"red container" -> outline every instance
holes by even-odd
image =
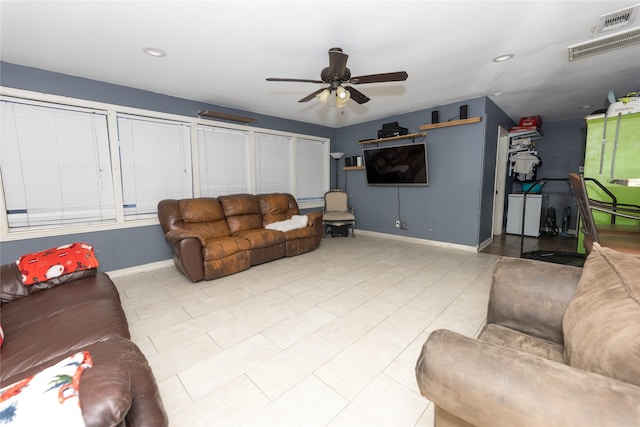
[[[540,129],[542,124],[542,120],[540,116],[530,116],[532,117],[527,117],[521,118],[519,123],[519,127],[533,127],[537,129]]]

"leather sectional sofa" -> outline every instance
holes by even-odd
[[[93,269],[68,274],[47,282],[24,286],[18,266],[14,263],[0,267],[1,322],[4,338],[0,352],[0,387],[11,385],[54,365],[77,352],[89,351],[94,364],[80,375],[79,394],[82,413],[86,426],[111,426],[164,427],[168,422],[155,379],[144,355],[130,339],[127,321],[121,306],[119,294],[111,279],[104,273],[98,273]],[[42,413],[43,425],[46,425],[47,413]]]
[[[640,426],[640,259],[594,244],[583,268],[515,258],[500,258],[494,272],[486,324],[476,340],[448,330],[437,330],[431,334],[424,345],[416,367],[417,381],[422,394],[435,404],[435,426],[619,426]]]
[[[291,220],[300,214],[296,199],[289,193],[272,193],[259,195],[243,194],[176,200],[172,199],[162,200],[158,206],[158,215],[160,224],[165,235],[165,240],[170,247],[176,268],[193,282],[215,279],[248,269],[252,266],[271,261],[286,256],[294,256],[314,250],[319,246],[322,236],[322,212],[314,212],[306,214],[308,220],[306,226],[285,231],[265,228],[270,224]]]

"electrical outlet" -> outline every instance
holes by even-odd
[[[396,219],[395,224],[396,228],[400,228],[401,226],[401,221],[397,220]]]

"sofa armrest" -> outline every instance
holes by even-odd
[[[167,427],[168,420],[153,373],[144,355],[132,341],[121,337],[113,337],[86,347],[92,355],[94,363],[92,367],[83,372],[80,383],[80,401],[87,426],[104,426]]]
[[[421,393],[438,407],[473,425],[490,425],[496,427],[526,425],[564,426],[608,425],[625,426],[636,425],[640,417],[640,387],[534,356],[486,343],[446,330],[439,330],[432,333],[424,345],[416,367],[416,376]]]
[[[176,230],[171,230],[165,233],[165,241],[171,246],[180,242],[185,239],[194,238],[199,240],[201,245],[203,246],[207,245],[205,239],[199,234],[195,232],[189,230],[183,229],[174,229]]]
[[[121,367],[112,365],[113,366],[96,366],[84,371],[81,377],[80,386],[80,399],[84,421],[87,427],[95,427],[120,425],[129,411],[132,403],[131,388],[129,373]]]
[[[563,345],[562,321],[565,310],[573,296],[582,272],[582,268],[539,261],[507,257],[503,257],[498,260],[493,273],[493,279],[488,306],[487,323],[495,323],[515,330]]]
[[[308,216],[308,226],[316,226],[319,221],[320,225],[322,222],[322,216],[323,216],[322,212],[317,211],[311,212],[304,214]]]

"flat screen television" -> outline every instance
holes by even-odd
[[[372,148],[363,150],[363,154],[367,180],[367,184],[372,185],[413,186],[428,186],[428,168],[426,142],[401,145]]]

